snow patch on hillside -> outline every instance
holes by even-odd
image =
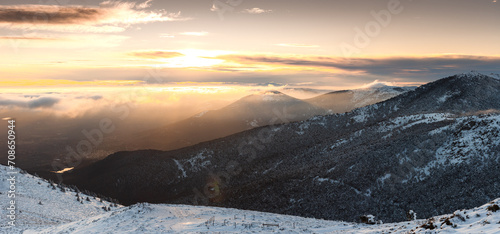
[[[343,139],[341,139],[339,140],[329,148],[332,150],[340,146],[349,142],[350,141]]]
[[[447,113],[429,113],[431,114],[426,114],[414,115],[404,116],[391,119],[388,120],[379,125],[380,126],[378,131],[382,133],[392,131],[398,128],[405,129],[421,124],[427,124],[444,121],[449,120],[453,120],[455,117],[455,115]]]
[[[355,122],[360,123],[364,122],[371,116],[369,111],[371,106],[369,106],[367,107],[354,110],[358,112],[356,116],[352,117],[352,120],[353,118]]]
[[[299,135],[302,135],[306,132],[304,131],[308,129],[311,122],[309,121],[305,121],[301,122],[301,123],[298,128],[301,130],[295,132],[298,134]]]
[[[183,167],[181,163],[177,160],[173,159],[173,160],[176,164],[177,165],[179,170],[181,171],[183,179],[184,178],[188,177],[187,176],[186,172]],[[180,176],[179,177],[180,179]]]
[[[393,175],[389,173],[388,173],[383,176],[377,179],[377,183],[381,185],[383,185],[387,179],[388,179]]]
[[[208,110],[206,111],[201,112],[194,116],[194,117],[198,118],[203,116],[204,115],[208,112],[210,111]]]
[[[186,168],[186,167],[190,169],[190,171],[197,172],[211,164],[211,161],[209,160],[213,154],[213,152],[205,149],[197,154],[188,159],[180,160],[182,163],[184,167],[182,168]]]
[[[454,92],[448,91],[446,94],[439,98],[438,99],[438,103],[443,103],[445,102],[450,98],[460,95],[461,92],[459,91]]]
[[[250,126],[255,128],[260,126],[258,121],[255,119],[253,120],[248,123]]]

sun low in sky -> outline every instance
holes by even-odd
[[[463,71],[476,70],[486,73],[498,73],[500,65],[500,4],[490,0],[447,0],[425,1],[395,0],[314,0],[310,1],[260,0],[121,1],[109,0],[5,0],[0,3],[0,84],[4,87],[87,85],[85,86],[155,84],[174,84],[178,82],[190,82],[197,83],[214,82],[243,85],[276,84],[300,87],[317,87],[333,89],[358,87],[376,80],[406,85],[420,84]]]

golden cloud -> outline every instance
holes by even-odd
[[[136,52],[132,52],[128,54],[135,57],[138,57],[150,59],[161,59],[177,57],[184,56],[184,54],[178,52],[168,51],[140,51]]]

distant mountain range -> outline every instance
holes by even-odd
[[[134,137],[128,145],[129,148],[142,149],[161,149],[163,150],[176,149],[195,144],[201,142],[215,139],[261,126],[276,124],[287,122],[304,120],[317,115],[325,114],[324,110],[309,103],[284,94],[278,91],[267,91],[256,94],[247,96],[221,109],[203,112],[184,120],[153,130],[144,131],[139,137]]]
[[[500,80],[476,72],[451,76],[422,86],[379,103],[356,109],[348,113],[319,116],[303,121],[255,128],[223,138],[172,151],[161,151],[147,150],[115,153],[92,165],[62,174],[66,182],[118,199],[125,204],[140,202],[197,204],[229,207],[336,220],[357,221],[360,215],[370,213],[387,222],[404,220],[406,211],[413,210],[424,217],[452,212],[458,209],[475,207],[500,196]],[[249,99],[263,100],[260,96]]]
[[[292,97],[278,91],[266,91],[244,97],[237,101],[221,109],[203,112],[186,119],[157,129],[144,131],[127,143],[117,143],[125,146],[127,150],[147,149],[168,150],[177,149],[205,141],[212,140],[254,128],[264,126],[305,120],[317,115],[348,112],[356,108],[383,101],[413,89],[415,87],[402,87],[381,86],[371,88],[341,91],[324,94],[313,98],[302,100]]]

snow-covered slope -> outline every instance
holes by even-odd
[[[427,233],[431,231],[447,233],[500,233],[500,213],[499,208],[500,202],[500,198],[493,201],[482,206],[471,209],[455,211],[453,214],[445,215],[429,218],[422,223],[421,221],[415,222],[419,224],[417,228],[412,228],[411,231],[418,233]]]
[[[60,186],[42,179],[25,173],[18,169],[15,169],[16,174],[10,174],[7,172],[13,172],[7,167],[0,164],[0,202],[1,208],[0,213],[2,222],[0,224],[0,233],[15,233],[22,229],[44,227],[66,223],[106,213],[105,209],[112,211],[122,206],[114,204],[93,196],[89,196],[75,190]],[[16,175],[16,196],[14,200],[17,206],[17,215],[14,229],[7,224],[7,208],[11,200],[8,196],[9,184],[7,180],[12,175]]]
[[[390,232],[397,233],[417,232],[424,233],[430,230],[449,233],[496,233],[500,231],[500,211],[497,211],[500,204],[500,198],[478,208],[457,211],[452,214],[434,217],[426,220],[419,220],[404,222],[372,225],[337,221],[332,221],[269,213],[234,209],[198,206],[157,204],[142,203],[127,207],[120,206],[80,193],[67,189],[62,189],[40,178],[18,171],[17,184],[18,196],[15,200],[19,207],[16,228],[8,227],[3,221],[0,227],[0,233],[201,233],[205,232],[240,233],[382,233]],[[8,199],[4,192],[8,188],[6,182],[8,168],[0,165],[0,175],[2,179],[0,186],[2,193],[0,201],[3,206],[8,203]],[[6,216],[4,206],[2,212],[2,218]],[[104,207],[110,210],[105,212]]]
[[[500,205],[500,198],[490,203],[474,209],[457,211],[452,214],[434,217],[426,220],[419,220],[404,222],[373,225],[314,219],[260,212],[223,208],[180,205],[156,205],[144,203],[135,205],[67,224],[57,225],[44,229],[29,230],[24,233],[109,233],[110,229],[114,233],[251,233],[390,233],[407,233],[411,232],[424,233],[431,231],[447,233],[500,233],[500,211],[493,212],[495,205]]]

